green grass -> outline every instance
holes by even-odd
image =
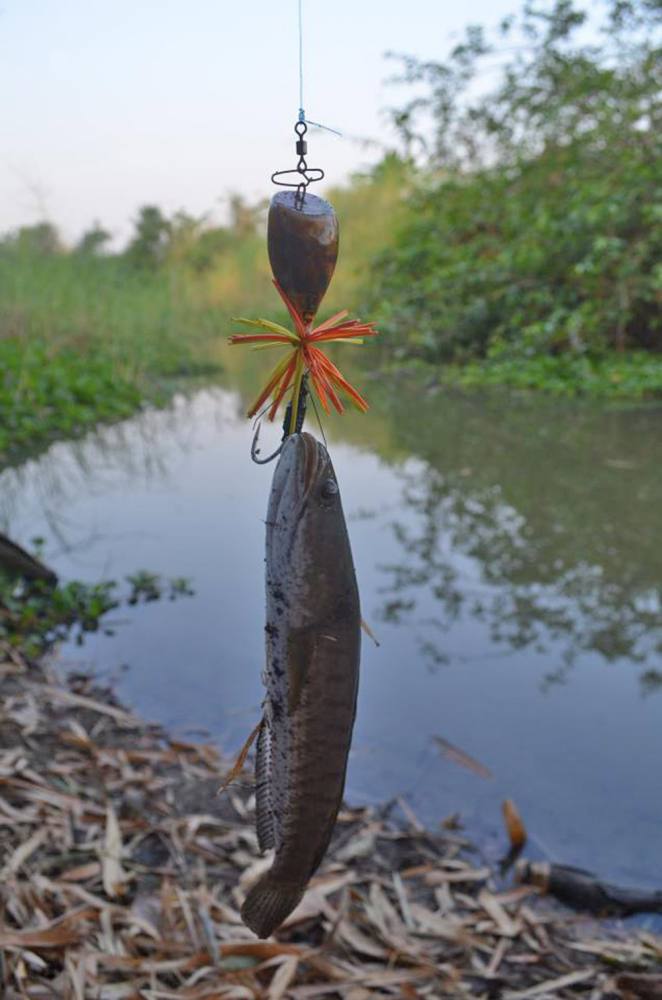
[[[126,379],[115,375],[107,358],[81,355],[69,348],[54,350],[41,340],[24,341],[10,338],[0,342],[0,413],[4,416],[0,425],[0,461],[11,459],[41,442],[56,437],[73,437],[100,420],[114,420],[130,414],[141,402],[141,392],[137,385]]]
[[[223,318],[186,273],[166,268],[153,272],[131,272],[119,258],[84,259],[74,255],[31,256],[6,250],[0,254],[0,464],[58,437],[76,437],[99,421],[115,420],[133,412],[146,399],[157,399],[166,380],[181,376],[205,374],[214,368],[210,347],[223,328]]]
[[[196,282],[182,269],[164,268],[152,271],[133,271],[119,258],[85,258],[75,255],[30,256],[7,251],[0,256],[0,338],[43,340],[55,350],[68,346],[83,353],[99,355],[111,361],[120,375],[134,379],[149,373],[166,374],[186,374],[196,366],[214,328],[214,317]]]
[[[242,234],[227,230],[225,244],[208,269],[200,272],[175,238],[162,266],[138,269],[120,257],[100,257],[57,251],[44,252],[19,241],[0,243],[0,466],[57,438],[78,436],[100,421],[111,421],[128,415],[145,401],[163,398],[176,378],[211,374],[219,369],[217,345],[232,331],[231,315],[264,315],[290,322],[272,285],[263,225]],[[387,241],[403,208],[404,166],[395,159],[385,161],[374,177],[360,176],[345,188],[330,193],[342,223],[341,252],[337,272],[320,314],[356,305],[366,263]],[[246,365],[240,351],[229,357],[229,365]]]
[[[203,376],[218,370],[219,346],[232,330],[232,315],[266,316],[289,323],[271,283],[263,223],[253,231],[226,230],[222,248],[204,271],[197,268],[186,247],[174,242],[160,267],[136,269],[121,257],[98,257],[62,251],[39,252],[12,241],[0,242],[0,466],[57,439],[76,437],[99,422],[124,418],[146,401],[164,399],[176,380],[192,375]],[[421,335],[406,331],[418,328],[405,307],[411,286],[386,282],[374,299],[378,259],[394,247],[416,255],[416,241],[402,241],[416,207],[410,196],[418,181],[410,165],[390,156],[369,175],[356,176],[349,185],[327,193],[338,214],[341,228],[340,253],[335,276],[320,311],[320,319],[344,307],[366,319],[381,319],[381,337],[351,358],[358,368],[420,366],[442,380],[468,386],[498,385],[599,398],[636,399],[662,396],[662,357],[644,351],[606,354],[548,353],[545,344],[532,343],[511,309],[512,335],[484,361],[472,360],[470,351],[463,358],[465,365],[451,364],[420,348]],[[416,309],[424,311],[429,341],[437,343],[441,313],[451,322],[453,305],[440,285],[439,271],[432,269],[433,288],[416,299]],[[236,382],[249,370],[255,391],[270,365],[237,350],[223,353],[223,364]],[[433,246],[439,245],[439,234],[435,228]]]

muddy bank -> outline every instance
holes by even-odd
[[[644,932],[610,930],[538,899],[529,886],[497,891],[493,874],[470,844],[454,832],[426,832],[415,819],[396,810],[346,809],[340,815],[332,848],[297,912],[271,940],[260,943],[241,923],[238,912],[246,889],[268,863],[257,854],[250,775],[220,798],[216,792],[227,769],[212,746],[179,742],[125,710],[108,690],[79,674],[62,683],[44,666],[35,666],[7,647],[0,650],[0,864],[2,868],[0,938],[3,997],[98,999],[178,998],[341,997],[356,1000],[372,997],[616,997],[652,995],[650,976],[662,969],[662,940]]]

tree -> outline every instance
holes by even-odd
[[[43,221],[33,225],[21,227],[14,233],[9,236],[7,243],[26,255],[51,256],[62,252],[63,248],[59,233],[55,225],[47,221]]]
[[[477,356],[525,357],[548,353],[599,354],[609,348],[662,349],[659,200],[662,124],[662,56],[659,35],[662,7],[651,0],[605,0],[600,28],[591,24],[592,42],[582,39],[589,15],[571,0],[556,0],[546,9],[527,1],[520,17],[504,22],[494,38],[479,26],[470,28],[445,62],[426,62],[402,56],[405,81],[425,87],[422,93],[392,114],[403,143],[425,166],[424,182],[393,248],[382,256],[375,297],[391,302],[384,324],[405,339],[406,350],[433,360],[462,360]]]
[[[106,247],[109,241],[113,237],[111,233],[103,228],[98,221],[95,221],[90,229],[85,232],[76,246],[74,251],[83,256],[98,256],[104,253]]]
[[[159,266],[165,260],[168,250],[171,231],[171,224],[157,206],[145,205],[139,211],[138,216],[134,224],[134,234],[125,252],[126,259],[134,267],[140,269],[144,268],[153,269]]]

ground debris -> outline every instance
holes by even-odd
[[[228,767],[211,746],[176,741],[119,706],[111,693],[80,674],[65,683],[11,651],[0,648],[0,990],[7,999],[119,1000],[281,1000],[322,997],[362,1000],[378,997],[429,998],[546,998],[659,996],[662,941],[649,933],[615,933],[593,923],[593,935],[580,928],[576,916],[541,907],[532,889],[501,890],[492,870],[463,849],[456,836],[425,830],[413,816],[402,826],[383,809],[343,809],[325,863],[296,910],[271,940],[259,941],[243,926],[238,913],[246,891],[265,866],[255,844],[253,791],[247,778],[219,797],[217,793]]]
[[[517,880],[525,884],[534,885],[571,907],[602,916],[626,916],[642,912],[662,913],[662,892],[620,887],[601,880],[592,873],[572,866],[522,860],[517,863],[515,872]]]

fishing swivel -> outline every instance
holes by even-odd
[[[297,136],[296,149],[298,160],[296,167],[291,169],[276,171],[271,175],[272,182],[279,186],[296,188],[295,207],[300,209],[303,204],[307,188],[312,183],[320,181],[324,178],[324,169],[308,166],[306,160],[307,142],[304,138],[308,130],[306,119],[300,117],[294,126],[294,130]],[[287,180],[292,175],[296,176],[296,180]]]

